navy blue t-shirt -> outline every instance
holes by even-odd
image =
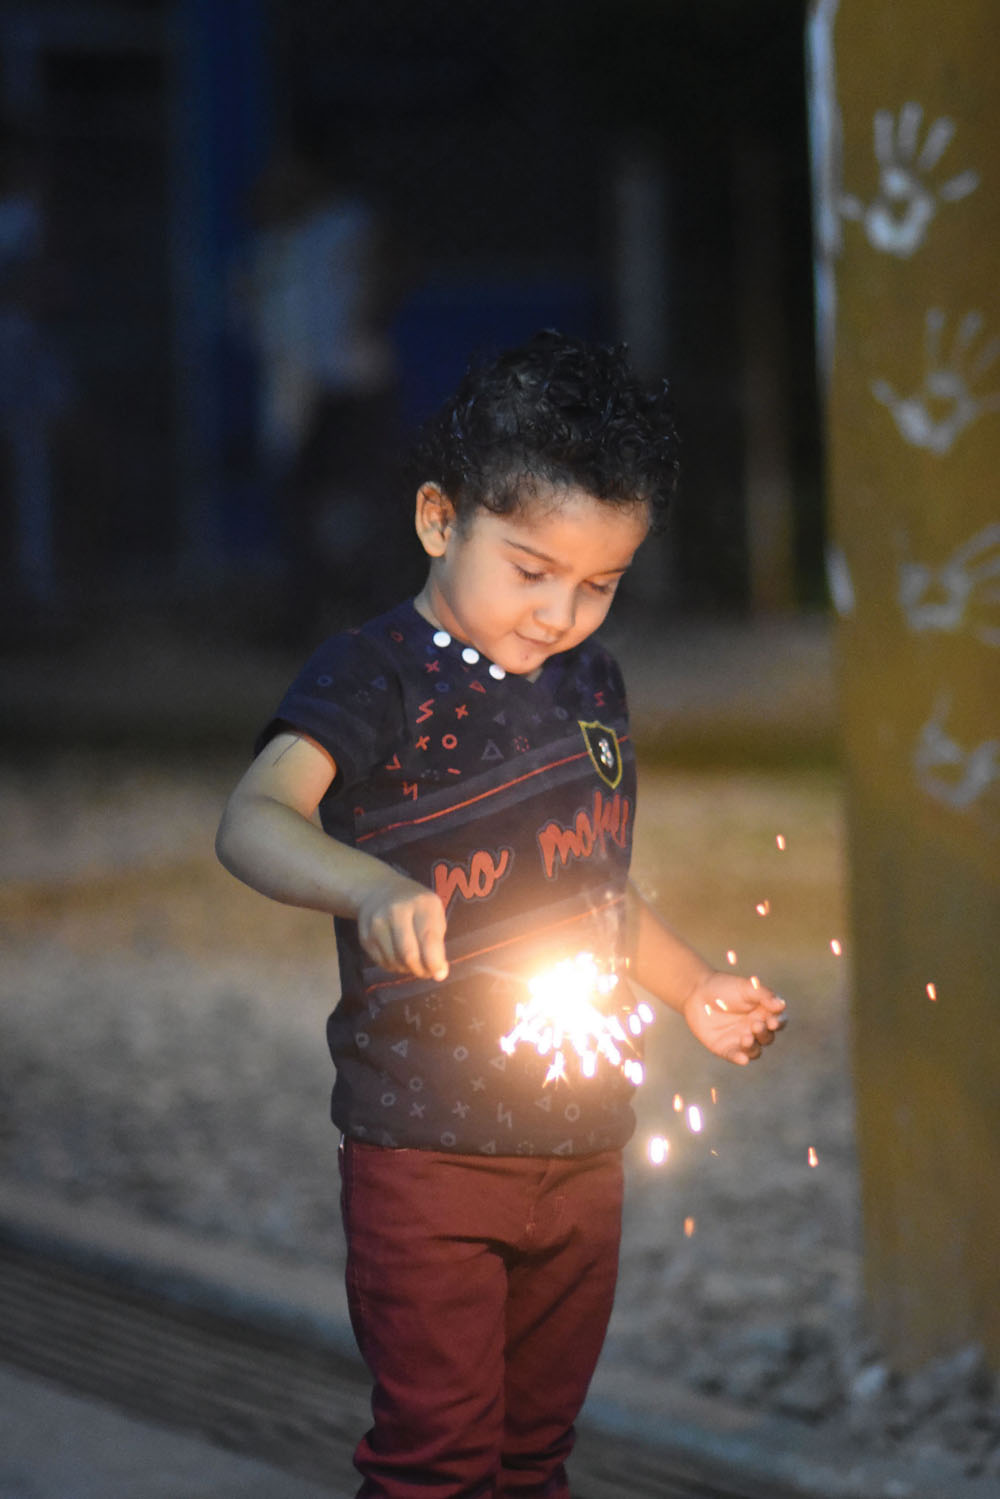
[[[592,953],[603,971],[624,972],[624,908],[635,804],[635,774],[622,677],[613,658],[594,638],[547,661],[536,681],[508,673],[427,622],[409,601],[359,629],[328,639],[308,660],[257,745],[282,728],[300,729],[330,751],[339,771],[319,810],[326,833],[373,855],[437,892],[446,906],[449,977],[442,983],[393,974],[371,963],[359,945],[355,922],[335,920],[342,993],[327,1028],[336,1073],[331,1116],[346,1136],[370,1143],[475,1154],[582,1155],[622,1146],[633,1132],[632,1086],[613,1064],[601,1058],[594,1076],[585,1078],[570,1050],[564,1079],[545,1083],[550,1060],[523,1043],[509,1056],[500,1047],[531,974],[581,952]],[[613,994],[619,1007],[632,1006],[624,977]]]

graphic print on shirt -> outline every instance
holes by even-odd
[[[618,739],[614,730],[603,725],[599,722],[578,720],[589,755],[596,771],[611,790],[615,790],[621,781],[623,767]]]
[[[568,827],[553,818],[537,832],[537,841],[546,877],[551,880],[572,861],[589,859],[595,855],[606,858],[609,838],[622,850],[627,849],[632,808],[630,801],[619,793],[606,801],[602,791],[596,790],[591,809],[583,808],[578,810],[572,824]]]
[[[588,1154],[621,1147],[634,1128],[630,1084],[611,1067],[595,1079],[544,1086],[546,1063],[531,1047],[508,1059],[497,1040],[511,1025],[524,983],[514,975],[552,951],[605,944],[615,953],[634,817],[633,764],[623,689],[613,661],[598,643],[587,642],[533,683],[492,675],[484,664],[465,662],[457,645],[441,649],[410,601],[351,636],[330,637],[290,689],[273,718],[312,735],[345,767],[342,789],[326,799],[322,818],[328,835],[377,853],[435,890],[447,911],[453,972],[444,984],[372,970],[358,944],[355,924],[342,922],[336,927],[343,988],[326,1032],[336,1071],[331,1113],[348,1137],[388,1147],[508,1155]],[[478,967],[484,953],[499,966],[491,975]],[[436,672],[424,669],[429,656],[439,663]]]
[[[465,861],[458,863],[443,859],[436,862],[432,870],[433,888],[447,911],[456,892],[466,901],[489,899],[497,885],[509,871],[513,862],[513,850],[509,847],[502,847],[496,853],[486,849],[479,849]]]

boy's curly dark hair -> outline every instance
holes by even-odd
[[[544,330],[523,345],[470,368],[452,398],[424,425],[412,452],[407,471],[415,486],[433,480],[450,497],[461,522],[480,507],[501,515],[516,511],[538,483],[557,487],[576,487],[600,500],[623,506],[639,501],[648,502],[654,528],[664,517],[678,477],[678,444],[666,380],[641,380],[629,366],[626,346],[610,347]]]

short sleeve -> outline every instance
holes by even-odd
[[[402,690],[394,665],[371,639],[358,632],[332,636],[313,653],[288,689],[254,746],[257,755],[275,734],[289,728],[308,734],[330,753],[338,767],[338,784],[351,784],[363,779],[372,768],[390,757],[403,720]]]

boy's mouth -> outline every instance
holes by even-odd
[[[558,637],[550,640],[539,640],[524,635],[518,632],[518,638],[528,645],[535,649],[542,650],[550,649],[558,643]]]

